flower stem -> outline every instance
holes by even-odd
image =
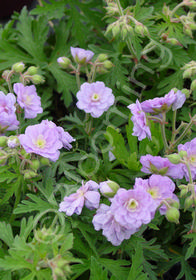
[[[181,7],[185,5],[182,1],[181,3],[178,4],[171,12],[170,16],[172,17],[175,12]]]
[[[81,84],[80,79],[80,66],[79,64],[76,70],[76,80],[79,91],[80,89]]]
[[[165,125],[166,117],[166,113],[164,113],[166,112],[162,113],[163,119],[162,117],[162,122],[160,123],[161,127],[161,132],[164,145],[165,150],[169,149],[168,148],[168,146],[165,130]]]
[[[176,134],[175,135],[176,127],[176,118],[177,110],[173,111],[172,126],[172,135],[171,142],[172,144],[175,140]]]

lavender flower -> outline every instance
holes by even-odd
[[[18,128],[19,122],[16,117],[15,110],[16,112],[15,102],[16,104],[16,99],[14,95],[15,94],[9,93],[6,95],[2,92],[0,90],[0,132],[6,130],[15,130]]]
[[[128,107],[133,115],[131,118],[131,121],[132,119],[134,125],[133,130],[133,134],[131,135],[137,136],[139,141],[147,137],[151,139],[151,134],[149,126],[147,126],[147,121],[145,113],[142,109],[140,102],[137,100],[136,99],[136,104],[132,104],[128,106]]]
[[[175,179],[183,179],[182,164],[173,164],[168,160],[170,159],[159,157],[161,156],[153,156],[149,154],[145,156],[141,156],[140,161],[143,166],[142,167],[141,171],[148,174],[155,173],[155,174],[166,175],[171,177]]]
[[[87,113],[91,113],[92,117],[96,118],[100,117],[103,113],[103,112],[108,110],[110,106],[114,105],[114,96],[111,89],[105,86],[106,85],[102,82],[88,83],[87,82],[81,85],[80,91],[77,94],[78,101],[76,105],[79,109],[83,110]]]
[[[59,149],[61,149],[63,145],[59,138],[59,135],[56,129],[56,126],[49,125],[46,125],[46,123],[42,121],[40,124],[34,125],[27,127],[24,134],[19,135],[19,139],[20,143],[23,147],[27,153],[34,153],[40,155],[49,159],[52,161],[56,161],[59,157],[60,154]]]
[[[186,95],[179,90],[178,90],[175,95],[176,97],[176,99],[172,105],[172,110],[174,111],[182,107],[184,103],[186,100]]]
[[[149,179],[144,179],[144,180],[140,178],[136,178],[134,188],[136,190],[144,190],[150,194],[154,202],[154,207],[155,209],[159,207],[162,201],[168,199],[172,199],[173,197],[173,193],[175,189],[175,185],[171,179],[169,177],[165,176],[157,175],[153,174]]]
[[[41,106],[41,98],[37,95],[36,88],[34,85],[29,86],[25,86],[21,83],[15,83],[13,89],[14,87],[14,92],[16,93],[17,97],[17,101],[21,108],[24,109],[24,113],[25,113],[24,117],[28,119],[36,118],[37,114],[44,112]]]
[[[93,52],[89,50],[85,50],[81,48],[77,48],[71,47],[70,50],[71,48],[71,52],[73,59],[74,57],[75,62],[80,63],[78,64],[83,64],[87,63],[91,60],[94,55],[94,53]]]
[[[129,239],[131,235],[135,233],[138,229],[137,229],[133,227],[130,229],[125,226],[123,226],[115,220],[114,214],[109,206],[104,204],[101,204],[94,217],[92,221],[92,222],[96,231],[103,229],[103,234],[107,239],[109,241],[115,246],[117,246],[121,244],[124,239]]]
[[[122,226],[124,226],[130,229],[137,229],[143,224],[147,224],[151,221],[154,216],[156,208],[155,207],[154,202],[150,194],[145,191],[146,190],[140,189],[135,189],[127,190],[120,188],[112,200],[111,209],[111,210],[114,215],[115,220]]]
[[[67,216],[71,216],[75,213],[78,215],[80,215],[84,206],[85,205],[88,209],[92,210],[97,208],[99,207],[100,195],[98,191],[98,184],[91,180],[84,184],[82,182],[82,187],[79,188],[76,193],[74,193],[69,196],[64,198],[63,202],[60,203],[59,208],[60,206],[59,211],[61,212],[65,212]]]
[[[195,138],[189,142],[186,142],[183,146],[183,144],[178,145],[178,151],[185,151],[187,152],[187,156],[184,156],[184,160],[187,161],[190,167],[192,178],[194,181],[196,178],[196,138]],[[188,170],[185,164],[183,164],[182,167],[183,172],[185,177],[188,182],[189,180],[189,175]]]
[[[164,112],[167,112],[175,101],[176,101],[176,95],[174,91],[175,90],[171,90],[170,92],[163,97],[151,99],[145,101],[141,103],[142,110],[146,113],[150,113],[157,114]]]

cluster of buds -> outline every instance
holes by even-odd
[[[22,62],[18,62],[14,64],[13,63],[11,70],[5,70],[2,75],[3,79],[5,79],[8,84],[10,80],[13,75],[18,74],[20,75],[20,80],[24,85],[30,83],[28,82],[32,82],[34,84],[39,84],[44,82],[44,78],[40,75],[38,73],[38,68],[34,66],[30,66],[25,72],[23,72],[25,69],[25,64]]]
[[[195,30],[196,30],[196,24],[194,19],[195,15],[195,13],[191,13],[189,12],[186,17],[185,15],[184,15],[180,17],[180,20],[183,25],[184,28],[183,29],[184,33],[191,37],[193,37],[192,31]]]
[[[183,67],[182,70],[184,70],[183,74],[183,78],[185,79],[188,78],[192,78],[196,73],[196,61],[192,61],[190,62]],[[196,79],[194,79],[191,84],[191,87],[190,87],[192,91],[195,90],[196,90]]]
[[[196,8],[196,4],[195,0],[183,0],[184,5],[194,8]]]
[[[109,6],[105,7],[107,16],[110,17],[110,16],[119,15],[119,11],[118,7],[116,3],[107,1],[108,2],[107,5]]]
[[[17,136],[12,136],[8,137],[4,136],[0,136],[0,165],[5,165],[9,157],[11,157],[16,154],[16,149],[19,145],[19,140]]]

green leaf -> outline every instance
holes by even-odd
[[[107,270],[103,270],[102,267],[96,259],[92,256],[91,259],[90,277],[90,280],[108,280],[107,274],[108,274]]]
[[[126,125],[126,130],[128,142],[130,150],[132,153],[135,152],[136,152],[137,155],[138,153],[138,142],[137,137],[132,135],[133,131],[133,123],[129,117],[128,125]]]
[[[0,222],[0,239],[4,241],[10,248],[14,240],[12,229],[10,225],[11,224],[7,224],[4,222]]]
[[[134,152],[133,153],[129,155],[128,162],[128,168],[133,171],[140,171],[141,167],[139,166],[141,165],[139,161],[138,162],[137,154],[138,153]]]

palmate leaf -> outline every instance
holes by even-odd
[[[184,235],[183,237],[187,239],[191,239],[191,241],[189,245],[189,247],[185,255],[185,260],[189,259],[192,255],[194,255],[195,250],[196,246],[196,233],[192,233],[188,235]]]
[[[49,20],[55,19],[59,19],[63,17],[64,13],[65,6],[65,2],[64,0],[62,1],[51,0],[46,2],[44,1],[42,2],[43,6],[38,6],[31,11],[30,14],[33,15],[39,15],[44,16]]]
[[[4,241],[9,247],[13,244],[14,239],[12,229],[10,225],[11,224],[7,224],[4,222],[0,222],[0,239]]]
[[[108,272],[106,269],[104,271],[102,267],[96,259],[92,255],[91,259],[90,276],[90,280],[109,280],[108,276],[107,278]]]

